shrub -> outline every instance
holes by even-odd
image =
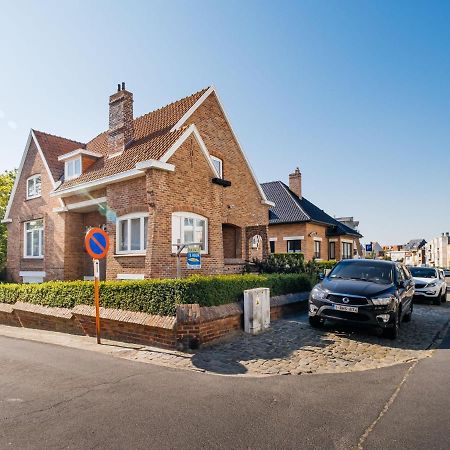
[[[317,260],[315,261],[317,266],[320,271],[323,271],[327,269],[332,269],[337,263],[337,261],[333,260],[325,260],[317,261]]]
[[[301,253],[282,253],[278,254],[270,254],[265,260],[261,261],[254,261],[257,267],[261,273],[285,273],[283,274],[292,273],[305,273],[305,268],[304,255]]]
[[[243,290],[258,287],[270,287],[272,295],[279,295],[310,290],[312,281],[306,274],[285,274],[263,275],[245,274],[247,275],[199,276],[194,276],[182,279],[154,279],[139,281],[109,281],[100,283],[100,290],[101,306],[133,311],[139,311],[161,315],[175,315],[176,304],[198,303],[202,306],[211,306],[229,303],[239,300],[243,297]],[[93,304],[93,282],[74,281],[72,282],[50,282],[39,284],[0,284],[0,302],[13,304],[18,301],[26,302],[48,306],[70,308],[78,304]]]

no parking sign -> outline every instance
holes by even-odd
[[[93,228],[86,234],[85,241],[85,247],[88,254],[93,258],[94,268],[94,291],[96,314],[96,328],[97,344],[101,343],[100,339],[101,333],[99,307],[99,281],[100,275],[99,260],[104,258],[107,254],[109,249],[109,237],[107,233],[100,228]]]

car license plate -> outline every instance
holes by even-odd
[[[358,313],[358,307],[347,306],[336,304],[334,306],[335,311],[336,310],[348,312]]]

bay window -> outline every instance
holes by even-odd
[[[43,258],[44,250],[44,223],[42,219],[28,222],[24,223],[24,258]]]
[[[330,241],[329,244],[329,260],[335,260],[336,258],[336,242],[332,241]]]
[[[208,249],[208,219],[197,214],[185,212],[176,212],[172,214],[172,251],[174,254],[177,250],[177,244],[198,244],[202,253],[207,253]],[[183,253],[187,253],[187,248],[184,248]]]
[[[35,175],[27,179],[27,194],[26,198],[31,199],[36,198],[41,196],[41,176],[39,175]]]
[[[349,242],[343,242],[342,245],[342,259],[351,259],[353,256],[353,243]]]
[[[292,240],[287,240],[287,252],[290,253],[297,253],[301,252],[301,240],[299,239],[296,239]]]
[[[120,217],[117,219],[116,230],[116,254],[137,254],[142,253],[144,254],[147,248],[148,228],[148,214],[144,213],[136,213]]]
[[[317,240],[314,240],[314,258],[316,259],[320,259],[321,257],[321,241]]]

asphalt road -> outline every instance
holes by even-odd
[[[450,422],[450,336],[432,358],[387,368],[356,373],[268,377],[258,378],[226,377],[165,368],[116,358],[92,352],[36,342],[0,337],[0,449],[67,449],[202,448],[246,449],[302,448],[349,449],[357,448],[378,449],[409,448],[448,449]]]

